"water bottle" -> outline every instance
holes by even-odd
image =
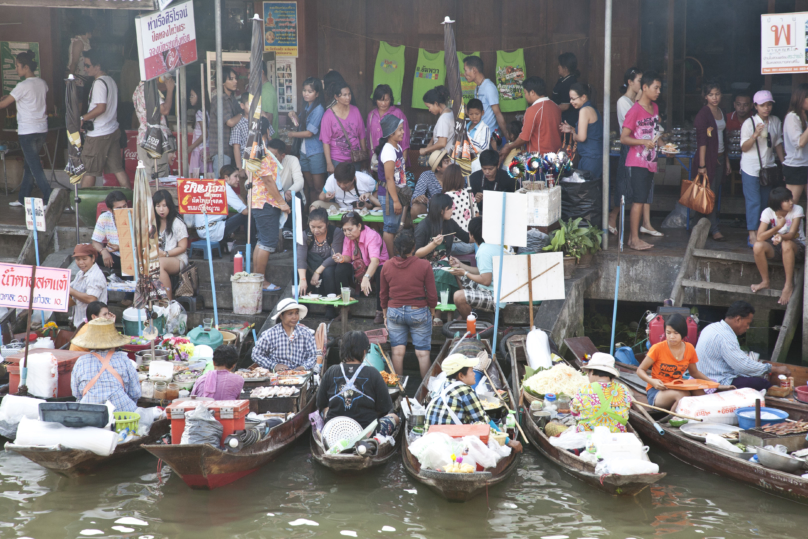
[[[243,271],[243,256],[239,250],[233,258],[234,268],[234,275]]]

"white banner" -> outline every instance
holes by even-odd
[[[791,13],[767,14],[761,15],[761,74],[794,73],[808,72],[808,12]]]
[[[193,4],[190,0],[172,6],[164,10],[151,13],[135,18],[141,80],[145,81],[153,79],[197,60],[197,52]]]

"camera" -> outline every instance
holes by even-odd
[[[89,120],[83,121],[83,122],[81,126],[82,130],[87,131],[93,131],[94,129],[94,125],[93,121]]]

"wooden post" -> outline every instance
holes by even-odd
[[[532,289],[532,273],[531,256],[529,253],[527,256],[528,280],[529,306],[529,315],[530,329],[532,330],[534,326],[533,300]]]
[[[31,321],[33,314],[33,300],[35,291],[36,265],[32,265],[31,285],[29,295],[29,303],[27,317],[27,326],[26,331],[24,356],[20,368],[20,384],[18,388],[18,396],[28,396],[27,385],[27,362],[29,351],[31,325]],[[35,229],[34,234],[38,233]]]

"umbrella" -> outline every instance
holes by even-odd
[[[137,282],[134,307],[140,310],[150,304],[152,300],[159,299],[161,289],[155,286],[155,280],[158,284],[160,270],[158,252],[158,238],[151,194],[148,181],[143,163],[139,161],[135,176],[133,192],[134,228],[136,253]]]
[[[445,81],[452,100],[452,107],[454,115],[457,116],[461,113],[462,97],[462,89],[461,85],[456,43],[453,28],[454,21],[447,16],[442,24],[444,27],[444,43],[445,57],[446,77]]]
[[[461,99],[459,107],[459,112],[455,121],[455,138],[454,145],[448,149],[448,153],[461,168],[464,176],[471,175],[471,163],[479,157],[471,141],[466,128],[464,104]]]
[[[82,105],[80,91],[75,78],[71,73],[66,81],[66,93],[65,100],[66,112],[65,117],[68,140],[68,161],[65,170],[70,175],[70,183],[74,186],[75,198],[76,233],[77,243],[80,243],[78,200],[78,185],[85,173],[85,168],[81,158],[81,149],[82,143],[80,134],[81,120],[81,109]]]
[[[163,154],[165,141],[161,121],[160,101],[161,97],[158,87],[158,83],[157,78],[144,82],[144,95],[146,108],[147,126],[146,134],[141,145],[154,160],[159,159]],[[156,166],[154,169],[156,174]]]

